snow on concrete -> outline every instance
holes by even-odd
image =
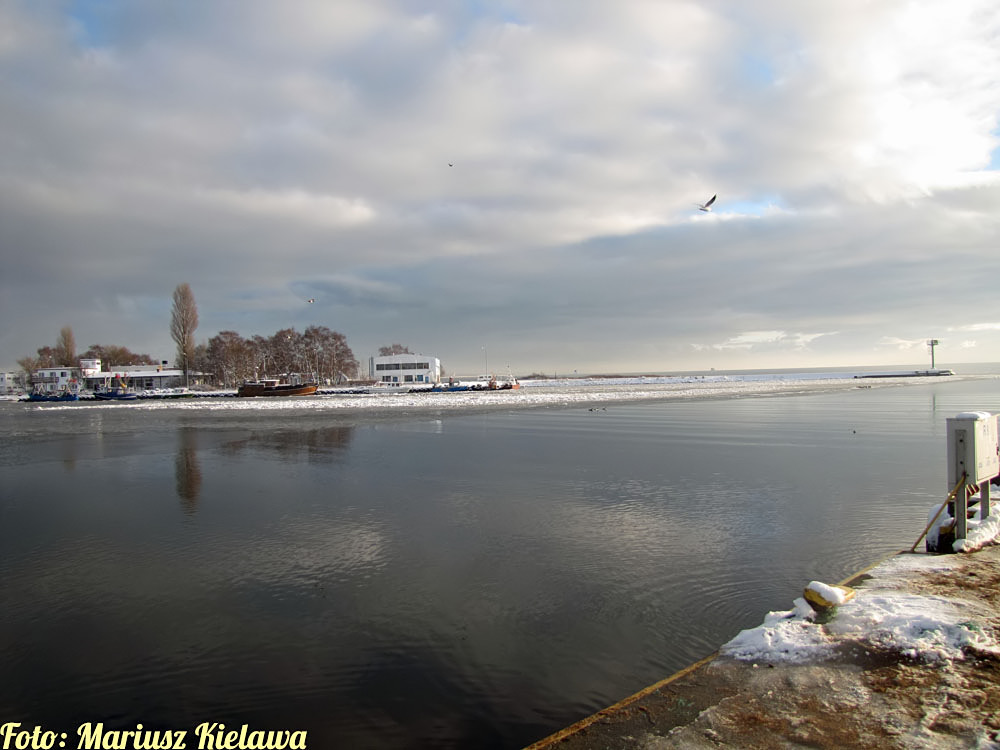
[[[890,559],[867,572],[870,577],[857,591],[855,597],[837,606],[830,617],[821,617],[802,599],[795,599],[792,610],[770,612],[759,627],[744,630],[720,649],[722,655],[741,660],[765,663],[800,663],[824,661],[836,657],[837,649],[846,641],[855,641],[876,649],[889,650],[923,661],[962,660],[969,648],[1000,654],[1000,647],[979,624],[976,614],[964,600],[908,592],[908,582],[935,570],[943,570],[960,562],[961,556],[945,555],[903,554]],[[992,529],[993,536],[983,544],[1000,536],[998,524],[990,523],[977,527]]]

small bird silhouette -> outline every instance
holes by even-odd
[[[713,195],[713,197],[703,204],[696,204],[701,211],[710,212],[712,204],[716,201],[717,195]]]
[[[453,167],[453,163],[449,163],[448,165],[449,167]]]
[[[311,304],[315,302],[315,298],[311,298],[306,301],[310,304]]]

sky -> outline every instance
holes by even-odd
[[[927,340],[937,338],[936,365],[1000,361],[1000,7],[992,0],[794,2],[657,1],[291,0],[2,0],[0,12],[0,367],[10,369],[71,325],[78,348],[111,344],[172,361],[176,348],[168,333],[173,289],[190,283],[199,311],[198,343],[228,329],[247,337],[318,324],[340,332],[361,362],[393,342],[441,359],[446,372],[580,373],[931,364]],[[697,208],[715,194],[713,212]]]

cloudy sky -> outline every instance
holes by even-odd
[[[3,0],[0,4],[0,366],[10,368],[71,325],[78,345],[114,344],[173,360],[169,326],[172,290],[190,283],[200,314],[198,342],[227,329],[248,336],[318,324],[342,332],[360,361],[393,342],[439,357],[454,375],[511,367],[516,374],[661,371],[881,364],[929,364],[927,338],[938,338],[937,364],[1000,361],[1000,6],[993,0],[738,1],[456,0]],[[696,208],[715,193],[719,197],[711,214]]]

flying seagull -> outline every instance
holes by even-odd
[[[697,204],[700,211],[710,212],[712,204],[716,201],[717,195],[713,195],[713,197],[703,204]]]
[[[311,298],[306,301],[310,304],[311,304],[315,302],[315,298]]]

